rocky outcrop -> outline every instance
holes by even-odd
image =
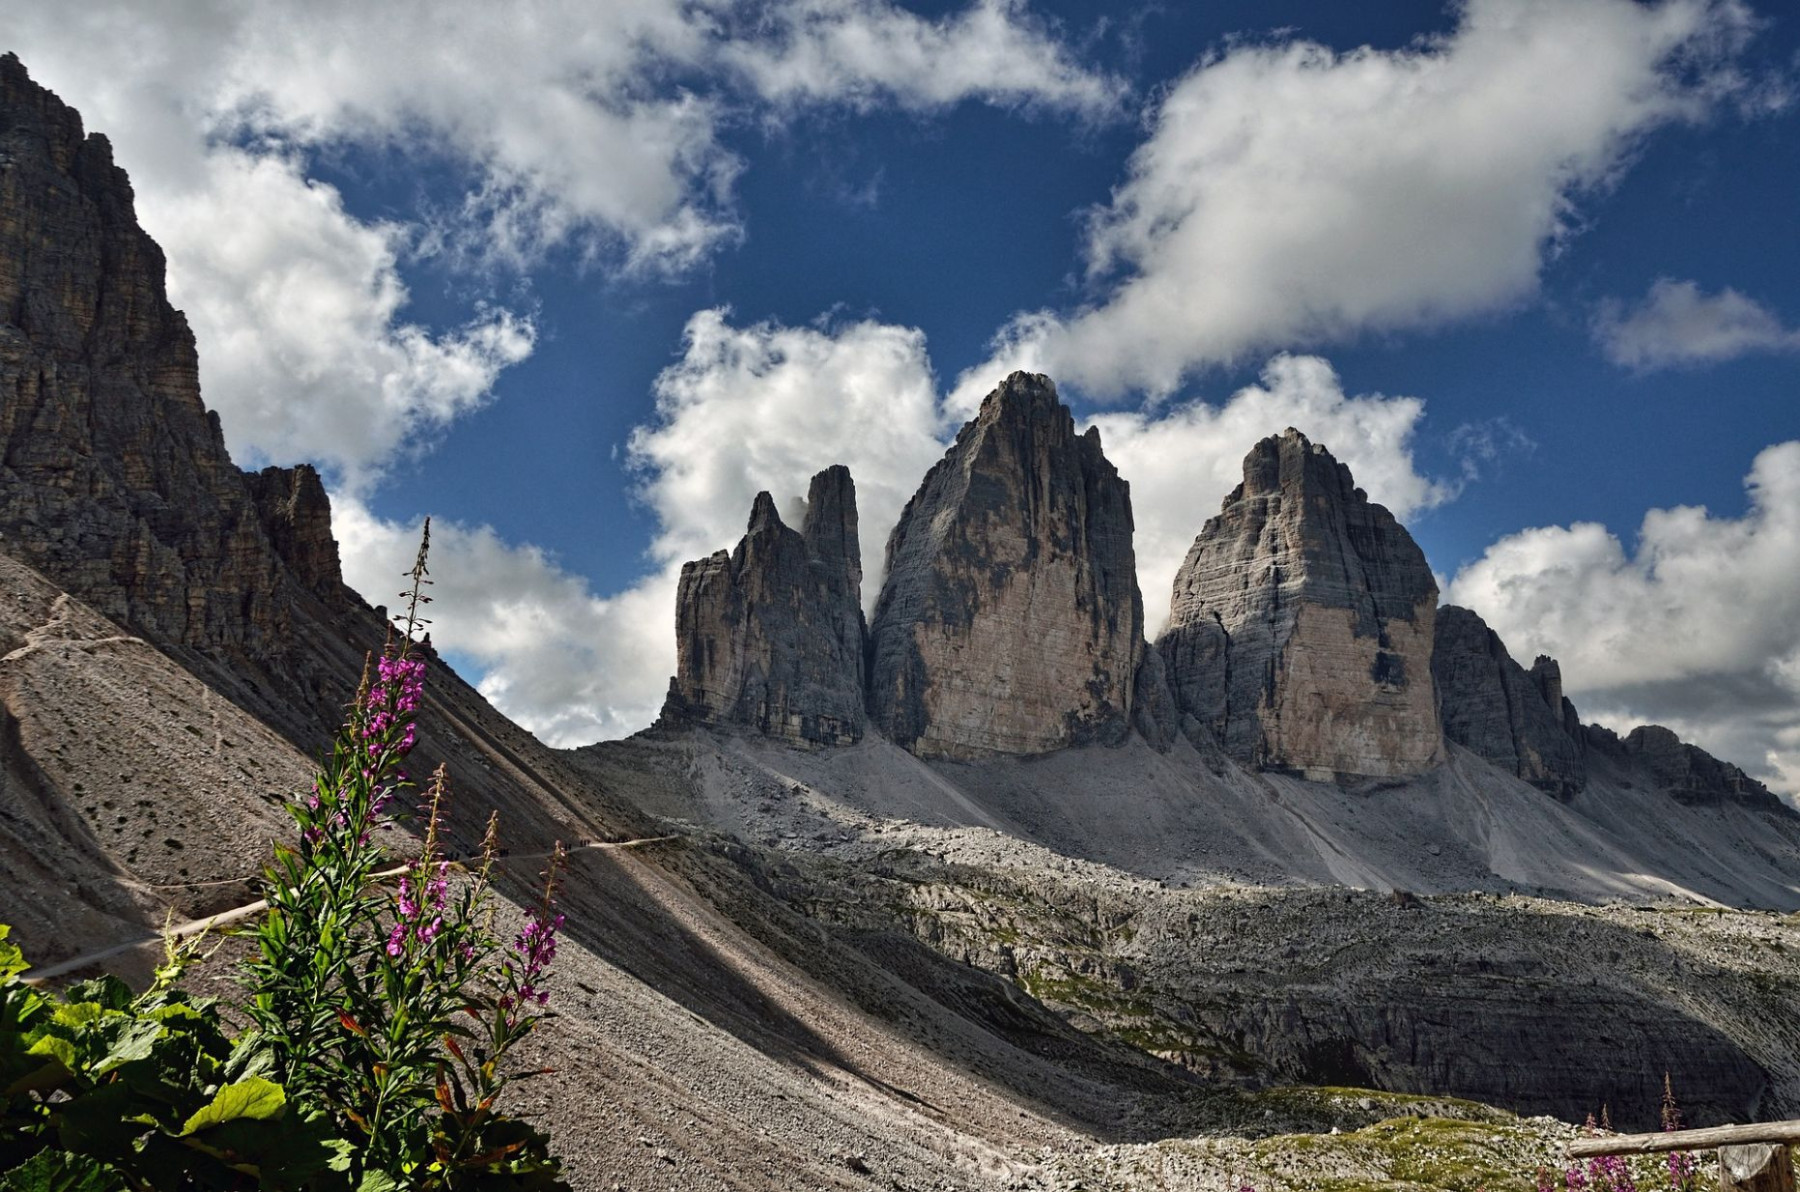
[[[1244,479],[1197,537],[1175,579],[1169,631],[1159,640],[1172,689],[1183,710],[1213,733],[1228,754],[1247,764],[1320,778],[1413,776],[1442,761],[1443,749],[1431,667],[1437,588],[1422,552],[1384,507],[1370,502],[1330,453],[1293,429],[1257,443],[1244,462]]]
[[[257,473],[247,473],[245,478],[264,530],[274,550],[308,589],[323,597],[332,598],[343,590],[339,555],[331,527],[331,506],[320,476],[311,465],[303,464],[290,468],[270,466]]]
[[[1788,811],[1787,805],[1769,789],[1736,766],[1720,760],[1698,746],[1681,741],[1671,729],[1655,725],[1643,725],[1634,729],[1622,739],[1604,729],[1588,738],[1603,749],[1625,759],[1642,771],[1657,788],[1685,805],[1718,805],[1730,802],[1778,812]]]
[[[1444,736],[1560,799],[1571,799],[1587,783],[1579,742],[1566,730],[1560,672],[1555,660],[1540,655],[1529,673],[1513,660],[1500,639],[1476,613],[1450,604],[1437,609],[1432,671],[1438,691]]]
[[[1128,732],[1143,640],[1142,604],[1136,584],[1129,488],[1103,454],[1097,429],[1080,436],[1048,377],[1013,373],[988,397],[907,506],[887,545],[886,578],[871,625],[869,707],[872,718],[891,739],[924,758],[1040,753],[1087,742],[1116,742]]]
[[[262,478],[253,491],[228,456],[218,421],[201,403],[195,342],[184,317],[166,301],[163,253],[135,222],[132,188],[102,135],[84,135],[79,115],[30,79],[15,56],[0,57],[0,533],[8,551],[49,575],[100,611],[158,641],[261,653],[280,648],[291,628],[282,553],[271,540],[271,525],[293,551],[309,586],[330,587],[337,579],[336,551],[323,521],[329,513],[316,477]]]
[[[311,755],[338,724],[370,650],[380,650],[389,628],[383,616],[342,584],[324,487],[310,467],[274,468],[250,476],[232,465],[217,418],[201,404],[194,338],[166,297],[163,254],[135,222],[132,189],[103,136],[85,135],[79,114],[31,80],[16,56],[0,55],[0,552],[42,574],[42,580],[199,682],[199,704],[224,699]],[[502,808],[514,848],[570,835],[562,762],[442,665],[426,645],[434,714],[422,729],[415,774],[450,761],[459,791],[447,830],[467,848],[480,841],[489,809]],[[70,747],[63,718],[33,720],[25,708],[57,709],[57,701],[33,692],[13,703],[27,755],[89,757],[94,770],[54,766],[53,800],[108,811],[107,822],[145,804],[105,742]],[[211,740],[224,712],[194,706],[174,737]],[[93,653],[95,700],[104,706],[124,679],[108,675],[108,644]],[[164,882],[127,848],[108,852],[110,871]],[[580,816],[627,818],[603,791],[583,791]],[[176,801],[167,818],[199,833],[201,820],[180,814]],[[408,559],[393,560],[396,593]],[[110,828],[101,829],[102,849],[111,850]],[[224,767],[243,782],[251,771]],[[0,807],[0,836],[11,830]]]
[[[733,553],[721,552],[683,566],[677,595],[677,668],[662,717],[665,724],[737,724],[800,745],[848,744],[862,737],[864,620],[860,608],[861,571],[854,486],[848,470],[838,465],[813,477],[801,531],[784,526],[767,491],[756,497],[746,533]]]

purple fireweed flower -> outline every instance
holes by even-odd
[[[406,932],[405,926],[401,924],[395,924],[391,931],[385,946],[385,950],[390,957],[398,957],[402,954]]]
[[[1579,1166],[1569,1168],[1565,1174],[1565,1184],[1568,1192],[1583,1192],[1588,1186],[1588,1180],[1586,1175]]]
[[[439,862],[436,868],[436,875],[426,881],[424,889],[425,899],[435,911],[443,911],[447,900],[449,862]]]
[[[418,916],[420,908],[419,904],[414,897],[411,881],[408,876],[401,876],[398,887],[398,912],[401,918],[410,920]]]
[[[436,916],[430,923],[421,925],[417,930],[418,939],[423,944],[429,945],[443,930],[444,924],[442,916]]]

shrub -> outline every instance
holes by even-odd
[[[427,583],[428,523],[400,627],[363,681],[310,793],[291,806],[298,841],[278,846],[263,885],[268,908],[254,931],[255,954],[243,965],[247,999],[239,1008],[253,1026],[231,1038],[214,999],[192,999],[177,985],[196,949],[172,945],[150,989],[138,997],[112,976],[76,985],[61,999],[22,982],[25,960],[0,934],[0,1192],[107,1189],[482,1190],[566,1189],[545,1135],[497,1106],[515,1072],[510,1053],[544,1020],[545,981],[562,921],[553,901],[563,854],[559,844],[550,855],[543,892],[509,946],[496,935],[489,875],[498,850],[492,817],[478,862],[467,868],[446,856],[440,839],[449,783],[441,766],[428,784],[420,855],[395,868],[377,830],[413,788],[402,766],[415,741],[425,666],[414,645]]]

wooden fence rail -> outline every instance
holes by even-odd
[[[1796,1192],[1794,1171],[1787,1143],[1800,1143],[1800,1121],[1787,1121],[1630,1135],[1607,1135],[1583,1138],[1571,1143],[1567,1153],[1571,1159],[1616,1155],[1636,1155],[1718,1148],[1721,1192]]]

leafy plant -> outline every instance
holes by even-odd
[[[495,933],[490,876],[499,849],[493,817],[473,869],[445,855],[441,828],[450,786],[441,766],[426,789],[424,841],[417,857],[394,867],[379,830],[413,786],[402,767],[415,742],[425,669],[413,639],[424,623],[428,522],[398,630],[365,677],[310,792],[291,806],[298,842],[278,846],[263,885],[267,904],[243,972],[250,1029],[230,1038],[215,1000],[191,998],[177,985],[195,951],[173,947],[150,989],[137,997],[115,977],[83,982],[61,999],[23,983],[24,960],[0,926],[0,1192],[85,1192],[89,1189],[464,1190],[566,1189],[545,1135],[499,1108],[509,1082],[538,1073],[513,1071],[509,1053],[545,1020],[546,980],[563,917],[554,909],[562,846],[551,852],[542,895],[509,944]]]

